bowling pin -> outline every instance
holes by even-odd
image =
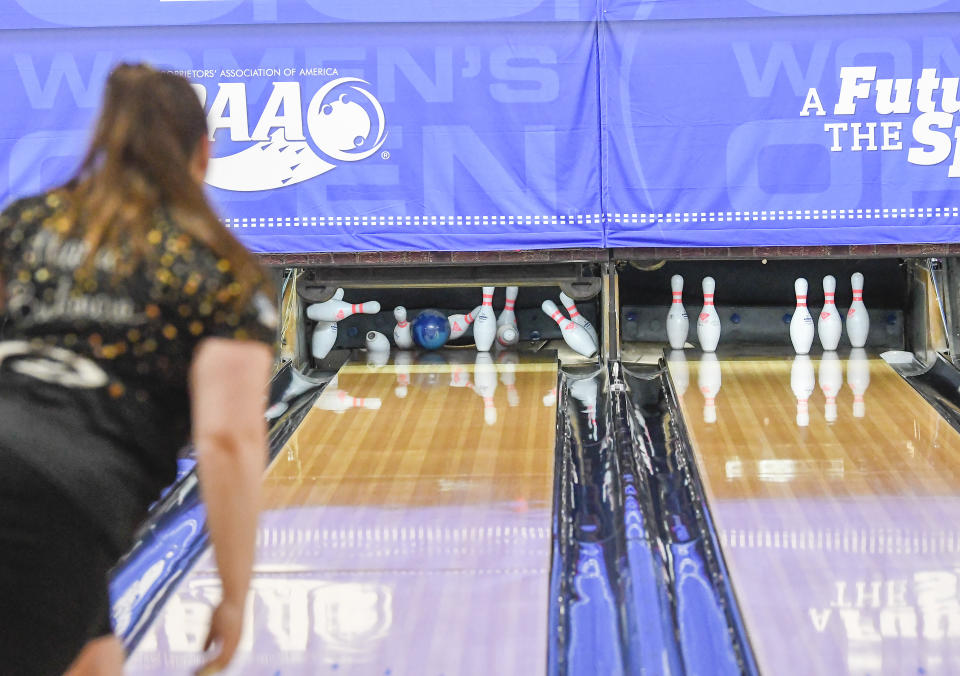
[[[497,327],[499,328],[505,325],[512,325],[515,331],[517,328],[517,323],[515,313],[515,303],[518,293],[518,286],[508,286],[506,289],[506,297],[504,309],[497,319]]]
[[[368,331],[365,337],[365,345],[367,350],[373,352],[390,352],[390,343],[386,336],[382,333],[375,331]]]
[[[509,324],[505,324],[497,327],[496,340],[498,345],[502,347],[509,347],[517,345],[519,341],[519,334],[515,325]]]
[[[698,381],[698,385],[704,400],[703,418],[705,423],[711,424],[717,422],[717,412],[715,399],[721,388],[721,368],[715,352],[705,352],[700,358]]]
[[[795,282],[796,306],[790,325],[790,337],[796,354],[805,356],[809,353],[814,337],[814,326],[812,317],[809,312],[807,305],[808,281],[804,278],[797,278]]]
[[[596,380],[592,377],[575,380],[569,385],[569,393],[583,405],[582,411],[586,417],[588,426],[590,433],[589,438],[593,441],[598,441],[598,430],[596,410],[598,385]]]
[[[332,388],[328,386],[316,401],[313,407],[338,413],[341,413],[352,408],[361,408],[371,410],[375,410],[381,407],[382,403],[379,398],[359,398],[353,397],[343,390]]]
[[[820,383],[820,388],[826,399],[824,414],[827,422],[833,422],[837,420],[837,397],[843,385],[843,366],[836,352],[831,350],[823,353],[820,361],[818,375]]]
[[[519,357],[515,351],[505,351],[498,356],[497,360],[498,368],[500,375],[500,382],[506,387],[508,403],[510,407],[517,407],[520,403],[520,397],[516,387],[516,368],[519,362]]]
[[[853,417],[860,418],[865,418],[865,407],[864,394],[870,383],[870,367],[866,352],[863,348],[853,348],[850,353],[847,365],[847,382],[854,394]]]
[[[390,360],[390,351],[388,350],[381,351],[375,350],[368,350],[366,353],[366,366],[374,368],[381,368],[387,365]]]
[[[818,318],[817,329],[819,339],[824,351],[832,351],[837,349],[842,331],[842,321],[835,304],[836,279],[832,275],[828,275],[823,278],[823,287],[825,299],[823,308]]]
[[[855,348],[864,348],[869,332],[869,317],[862,298],[864,280],[863,273],[855,272],[851,277],[851,281],[853,296],[851,305],[847,312],[846,327],[851,346]]]
[[[405,398],[408,393],[408,388],[410,384],[410,375],[413,356],[411,352],[407,351],[398,351],[395,357],[395,362],[397,385],[394,390],[395,395],[399,398]]]
[[[714,352],[717,347],[721,333],[721,324],[719,316],[714,305],[715,280],[708,276],[703,279],[702,284],[704,304],[697,322],[697,335],[703,352]]]
[[[494,396],[497,385],[497,372],[491,355],[487,352],[477,352],[474,368],[474,391],[483,398],[484,406],[484,418],[486,425],[491,426],[497,423],[497,412],[494,402]]]
[[[316,303],[308,306],[306,313],[308,318],[317,321],[339,321],[355,314],[377,314],[381,310],[380,302],[373,301],[357,304],[350,304],[338,299],[332,299],[323,303]]]
[[[585,357],[593,357],[597,351],[597,345],[584,327],[565,317],[551,300],[545,300],[542,304],[542,310],[553,319],[561,329],[561,333],[564,340],[571,349]]]
[[[482,306],[478,306],[468,314],[456,314],[448,317],[448,322],[450,326],[450,335],[448,342],[459,338],[466,334],[476,317],[479,313]]]
[[[482,298],[482,303],[479,313],[475,316],[474,329],[474,338],[477,350],[480,352],[488,352],[492,346],[496,336],[496,319],[492,305],[492,301],[495,287],[483,287]]]
[[[544,406],[548,408],[552,407],[556,404],[557,398],[557,388],[553,387],[542,398],[542,402]]]
[[[666,326],[668,341],[673,350],[682,350],[686,342],[689,330],[689,321],[687,313],[682,303],[683,277],[679,275],[673,275],[671,279],[672,303],[667,315]]]
[[[591,322],[584,317],[578,310],[575,303],[571,297],[561,291],[559,298],[569,314],[571,320],[583,327],[590,335],[595,345],[598,344],[598,334]]]
[[[336,322],[332,321],[319,321],[314,330],[311,341],[311,353],[314,358],[319,359],[323,359],[328,355],[335,343],[337,336],[338,327]]]
[[[791,389],[797,401],[796,424],[800,427],[809,427],[809,399],[816,386],[814,367],[808,354],[798,354],[793,361],[791,369]]]
[[[670,375],[673,381],[677,396],[682,398],[689,386],[689,368],[684,350],[680,349],[676,349],[671,351],[667,358]]]
[[[404,350],[413,348],[414,344],[412,335],[410,322],[407,321],[407,309],[403,306],[397,306],[394,310],[394,315],[396,322],[393,332],[394,342],[399,349]]]

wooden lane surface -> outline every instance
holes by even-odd
[[[960,435],[881,359],[841,359],[842,377],[835,422],[826,421],[826,399],[819,386],[836,378],[836,365],[811,360],[818,384],[809,400],[809,426],[797,425],[798,401],[790,385],[804,368],[795,369],[793,358],[719,360],[721,378],[715,423],[705,422],[703,385],[709,394],[716,366],[694,359],[669,365],[674,383],[689,383],[680,403],[731,579],[761,671],[766,674],[911,674],[960,673]],[[862,384],[867,373],[863,418],[853,416],[854,394],[849,381]]]
[[[267,471],[255,574],[247,615],[248,627],[233,673],[334,674],[532,674],[545,672],[556,405],[543,397],[556,386],[556,360],[525,359],[496,366],[496,388],[490,402],[497,410],[497,424],[485,423],[485,401],[466,383],[474,383],[473,363],[375,369],[352,365],[344,368]],[[184,674],[197,664],[204,623],[220,591],[210,556],[205,556],[179,589],[128,664],[132,674]],[[358,399],[379,399],[379,407],[330,411]]]

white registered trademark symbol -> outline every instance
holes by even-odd
[[[383,151],[381,154],[381,158],[385,160],[391,159],[390,158],[390,152],[388,151]]]

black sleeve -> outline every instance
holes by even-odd
[[[233,272],[228,261],[210,254],[199,258],[206,259],[197,272],[203,277],[195,298],[199,310],[198,315],[205,318],[201,332],[195,325],[190,332],[201,337],[217,337],[241,340],[255,340],[275,347],[277,342],[278,306],[264,278],[259,275],[251,282],[240,282]]]

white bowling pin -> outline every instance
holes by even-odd
[[[382,333],[375,331],[368,331],[365,337],[365,345],[367,350],[373,352],[390,352],[390,343],[386,336]]]
[[[698,380],[699,389],[704,398],[703,418],[705,423],[711,424],[717,422],[717,412],[715,399],[721,388],[721,368],[715,352],[705,352],[700,358]]]
[[[336,341],[338,328],[336,322],[330,321],[319,321],[314,330],[311,341],[311,353],[314,358],[319,359],[325,358],[330,352]]]
[[[820,387],[826,399],[824,414],[827,422],[833,422],[837,420],[837,398],[843,384],[843,366],[836,352],[831,350],[823,353],[820,361],[818,374]]]
[[[864,279],[862,273],[856,272],[851,276],[852,294],[853,292],[852,302],[847,314],[846,324],[847,334],[853,348],[864,348],[869,332],[869,317],[862,298]]]
[[[342,288],[337,288],[332,298],[335,300],[342,300],[344,295],[344,289]]]
[[[675,350],[682,350],[686,342],[689,331],[689,319],[686,311],[682,303],[682,294],[684,281],[682,276],[678,275],[671,276],[672,302],[667,316],[666,327],[669,345]]]
[[[835,304],[836,279],[832,275],[828,275],[823,278],[823,287],[825,299],[823,308],[819,316],[817,327],[818,336],[824,351],[832,351],[837,349],[842,331],[842,321]]]
[[[519,357],[515,351],[505,351],[497,357],[498,368],[500,375],[500,382],[506,387],[508,403],[510,407],[517,407],[520,403],[520,397],[516,387],[516,368],[519,362]]]
[[[483,398],[484,406],[484,420],[487,425],[495,425],[497,421],[497,412],[494,402],[494,396],[497,385],[497,372],[491,356],[488,352],[477,352],[474,368],[474,391]]]
[[[704,300],[704,304],[697,321],[697,333],[701,348],[703,352],[714,352],[717,347],[721,333],[721,324],[719,316],[714,305],[715,280],[708,276],[703,279],[702,285]]]
[[[593,357],[597,351],[597,345],[584,327],[565,317],[559,310],[553,301],[545,300],[541,307],[544,312],[556,321],[561,330],[561,335],[568,346],[576,352],[586,357]]]
[[[456,314],[448,317],[448,322],[450,326],[450,336],[447,341],[458,339],[466,334],[479,313],[482,306],[478,306],[468,314]]]
[[[353,408],[361,408],[371,410],[375,410],[381,407],[382,403],[379,398],[359,398],[353,397],[343,390],[332,388],[328,386],[314,404],[315,408],[331,411],[337,413],[342,413],[347,410]]]
[[[673,381],[677,396],[682,398],[689,386],[689,368],[684,350],[680,349],[676,349],[671,351],[667,358],[669,365],[670,375]]]
[[[397,385],[394,390],[395,395],[399,398],[405,398],[408,393],[408,389],[411,381],[410,378],[411,367],[413,360],[413,356],[411,352],[407,351],[398,351],[394,360],[396,371]]]
[[[590,335],[594,343],[598,345],[598,334],[591,322],[588,320],[579,312],[573,299],[561,291],[559,298],[569,314],[571,320],[583,327]]]
[[[584,378],[571,382],[569,388],[569,393],[583,405],[582,412],[585,414],[590,432],[589,438],[593,441],[597,441],[598,437],[598,430],[596,410],[598,394],[598,386],[596,380],[592,378]]]
[[[791,369],[791,389],[797,401],[796,424],[801,427],[809,427],[809,399],[816,386],[814,367],[808,354],[798,354],[793,361]]]
[[[381,308],[379,302],[373,301],[357,304],[350,304],[338,299],[332,299],[323,303],[316,303],[307,307],[307,317],[316,321],[339,321],[355,314],[377,314]]]
[[[805,278],[797,278],[795,282],[796,306],[789,328],[790,336],[796,355],[807,355],[811,348],[815,332],[813,320],[807,306],[808,283]]]
[[[394,315],[396,322],[393,332],[394,343],[402,350],[411,349],[414,345],[410,323],[407,319],[407,309],[403,306],[397,306],[394,310]]]
[[[508,286],[506,289],[506,296],[504,309],[498,317],[496,322],[498,328],[507,325],[512,325],[515,330],[517,329],[517,324],[515,312],[515,303],[518,293],[518,286]]]
[[[509,347],[517,345],[519,341],[519,334],[517,328],[511,324],[505,324],[497,327],[496,340],[498,345],[502,347]]]
[[[545,394],[542,398],[542,402],[544,406],[548,408],[552,407],[556,404],[557,398],[557,389],[558,388],[554,387]]]
[[[475,316],[474,329],[474,338],[477,350],[480,352],[488,352],[492,346],[496,336],[496,317],[493,310],[492,301],[495,287],[483,287],[482,303],[479,313]]]
[[[847,365],[847,382],[854,395],[853,416],[857,418],[865,418],[865,406],[864,395],[870,383],[870,366],[866,351],[862,348],[853,348],[850,353]]]
[[[390,362],[390,350],[384,350],[380,351],[376,350],[368,350],[366,353],[366,366],[374,368],[381,368],[385,366]]]

